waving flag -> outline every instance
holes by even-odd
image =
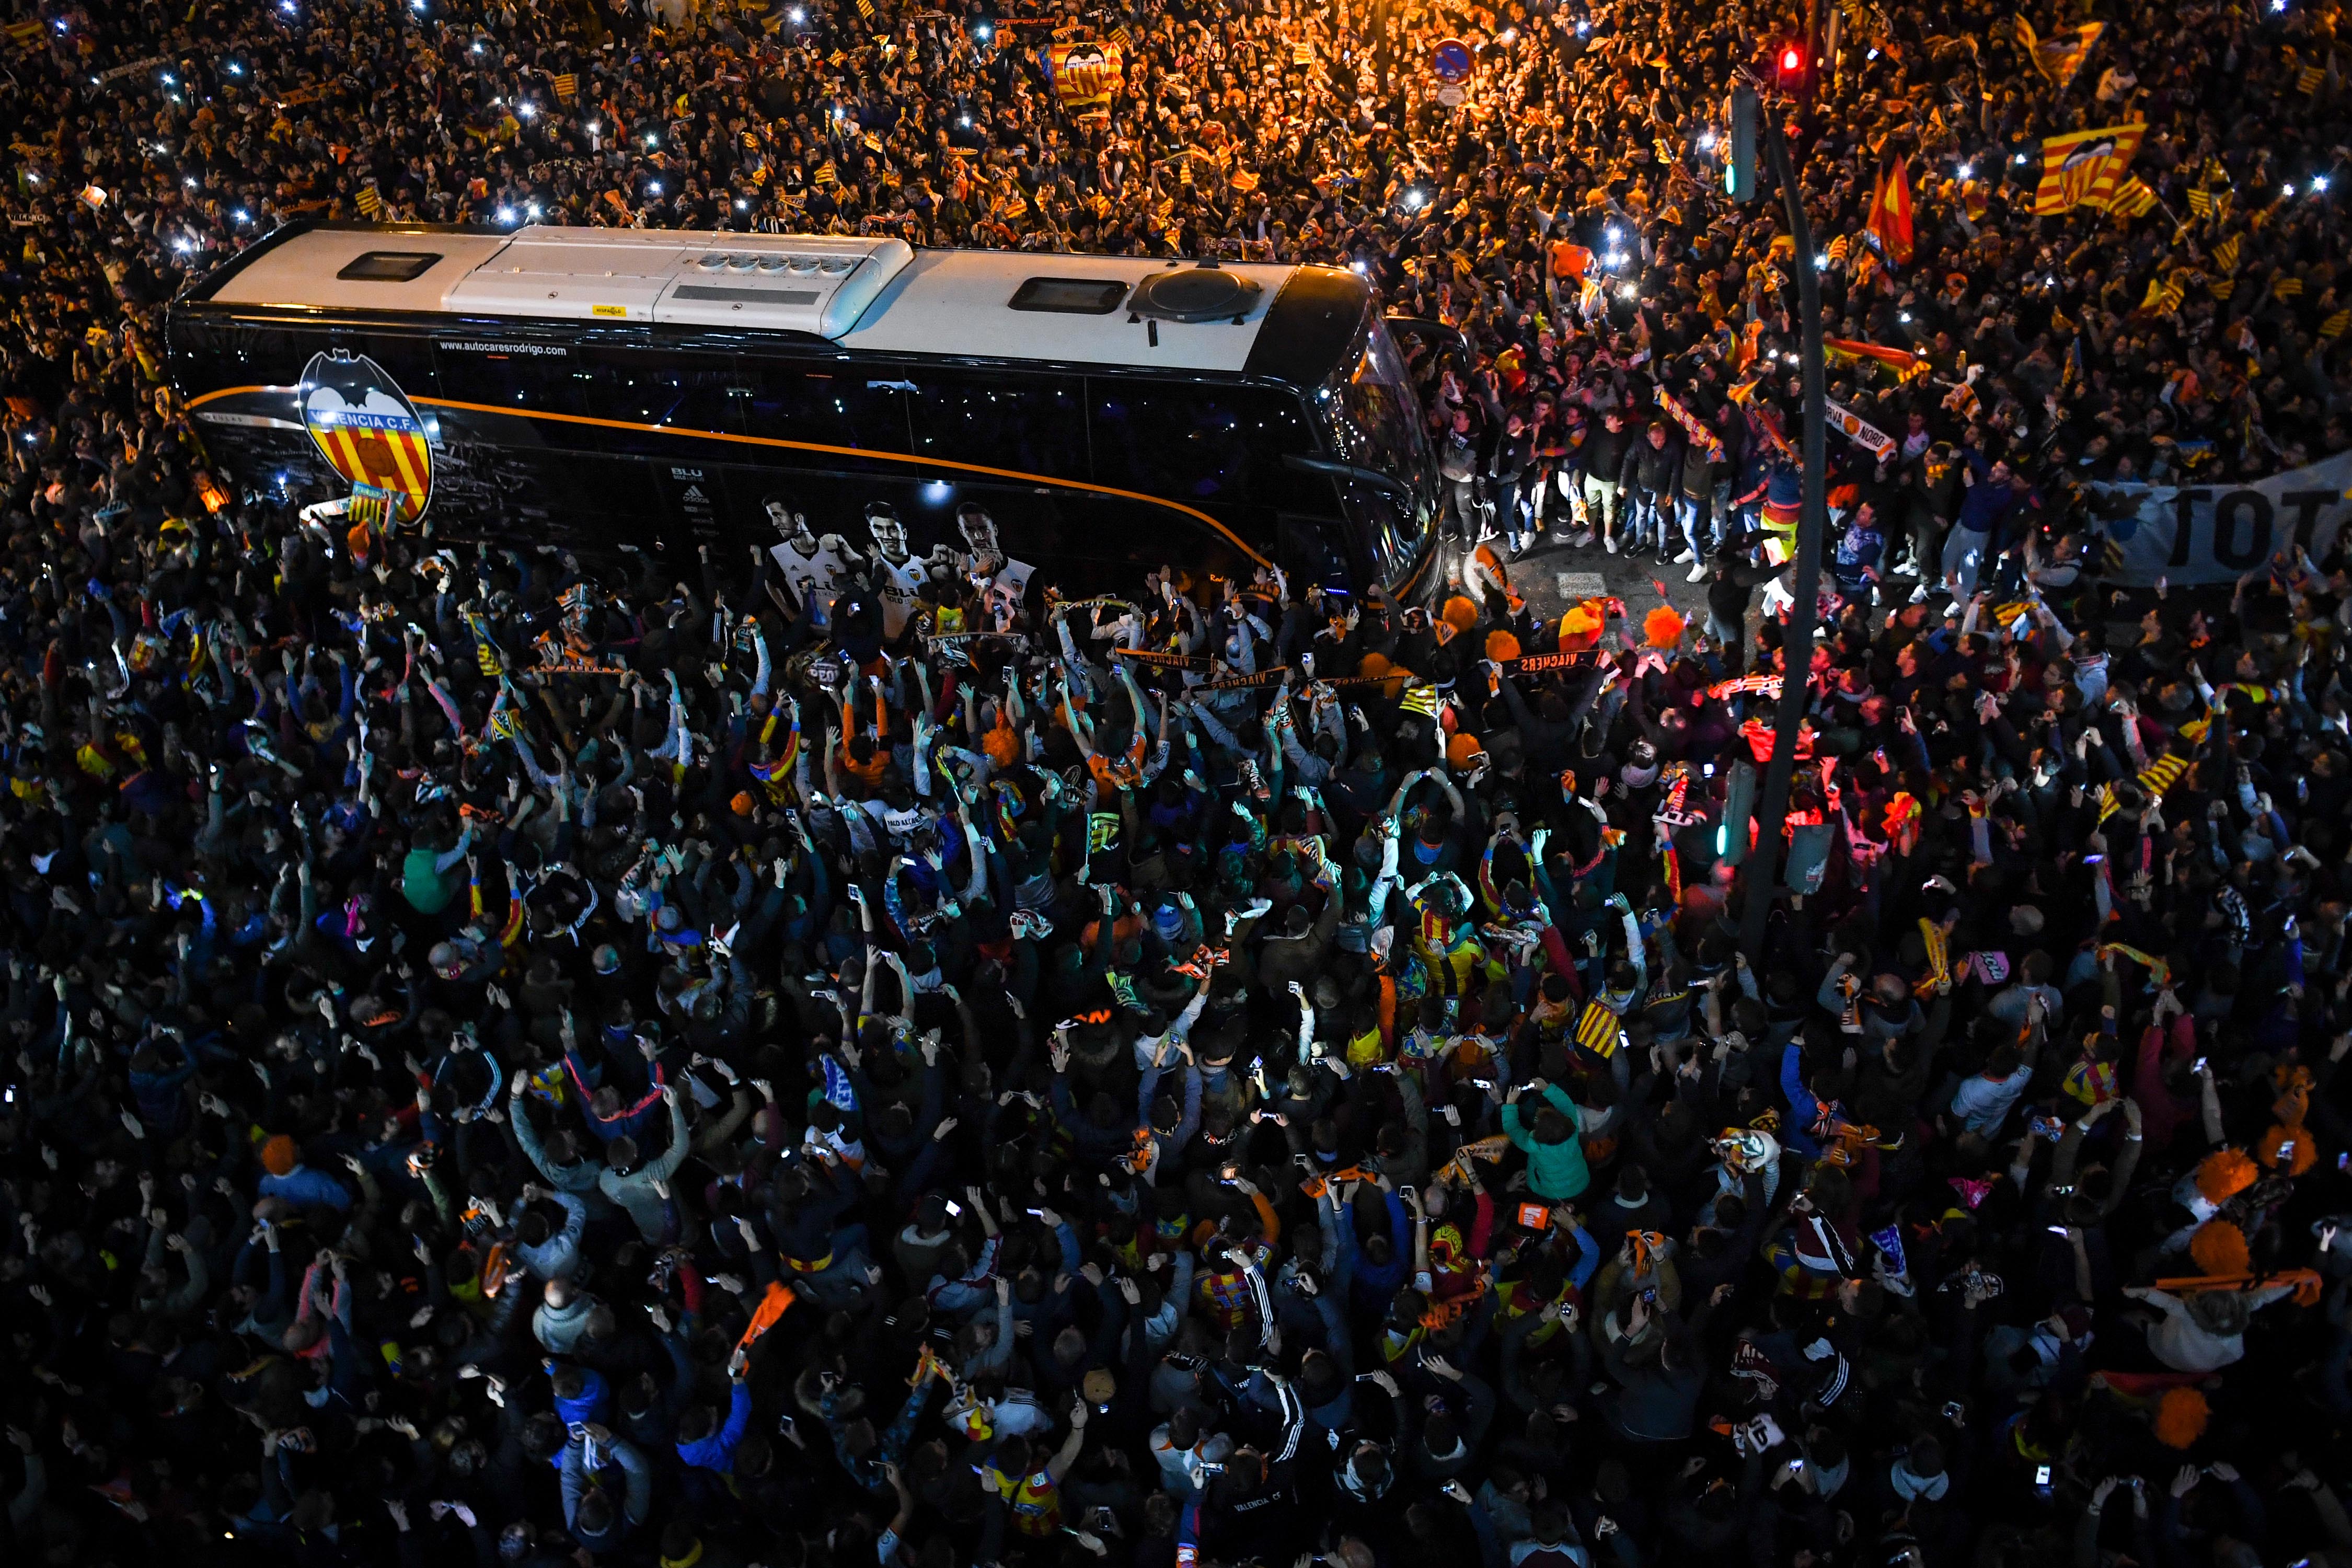
[[[1913,204],[1906,163],[1898,158],[1880,172],[1875,182],[1865,231],[1882,256],[1896,267],[1909,264],[1914,253]]]
[[[2034,216],[2053,216],[2084,204],[2104,209],[2111,201],[2146,132],[2146,124],[2138,123],[2073,132],[2046,139],[2042,144],[2042,167],[2032,206]]]
[[[1853,340],[1824,338],[1823,342],[1825,358],[1832,365],[1851,366],[1865,359],[1876,361],[1896,371],[1900,380],[1907,382],[1926,374],[1929,366],[1925,359],[1909,352]]]
[[[2111,214],[2126,219],[2141,216],[2160,205],[2157,195],[2139,175],[2134,174],[2126,179],[2116,189],[2107,207]]]
[[[856,1110],[858,1105],[857,1095],[847,1072],[836,1058],[828,1055],[821,1058],[824,1080],[824,1098],[838,1110],[846,1112]]]
[[[2021,16],[2016,18],[2018,39],[2044,78],[2062,92],[2071,84],[2090,51],[2105,29],[2105,23],[2093,23],[2064,29],[2049,39],[2038,39],[2029,22]]]

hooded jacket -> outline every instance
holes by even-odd
[[[1590,1171],[1579,1139],[1574,1132],[1557,1144],[1540,1142],[1524,1123],[1517,1101],[1503,1107],[1502,1122],[1505,1132],[1528,1156],[1529,1189],[1547,1200],[1558,1202],[1574,1199],[1583,1194],[1591,1184]],[[1573,1100],[1559,1086],[1547,1083],[1542,1091],[1543,1097],[1569,1121],[1571,1131],[1580,1123],[1580,1114]]]

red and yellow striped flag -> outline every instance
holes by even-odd
[[[1908,265],[1914,254],[1913,201],[1905,162],[1898,158],[1880,172],[1875,182],[1865,232],[1875,241],[1878,250],[1894,266]]]
[[[2042,167],[2032,206],[2034,216],[2051,216],[2066,212],[2080,205],[2105,208],[2131,163],[2147,131],[2144,122],[2068,133],[2046,139],[2042,143]]]

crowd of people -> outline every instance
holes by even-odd
[[[2264,477],[2347,448],[2336,162],[2351,156],[2329,5],[2030,11],[2038,37],[2106,24],[2078,71],[2036,66],[2008,13],[1978,4],[1858,5],[1787,118],[1820,258],[1721,193],[1722,89],[1796,25],[1755,6],[1142,4],[1120,13],[306,0],[228,5],[19,8],[0,85],[10,124],[1,798],[0,1407],[9,1562],[579,1564],[1564,1565],[2352,1564],[2341,1436],[2352,1412],[2352,1141],[2335,1074],[2352,1045],[2346,548],[2305,541],[2215,595],[2116,591],[2095,482]],[[1424,605],[1158,569],[1121,600],[1065,604],[983,549],[918,559],[919,615],[873,519],[814,518],[830,581],[794,542],[704,551],[692,576],[360,522],[216,471],[164,381],[160,312],[181,282],[300,216],[897,233],[913,240],[1354,264],[1399,311],[1459,326],[1469,364],[1422,367],[1456,570]],[[1814,647],[1785,649],[1798,268],[1813,265],[1842,352],[1832,394],[1891,439],[1832,448],[1834,538]],[[1593,600],[1538,619],[1509,573],[1537,543],[1686,561],[1707,614]],[[2137,119],[2151,210],[2031,216],[2041,137]],[[1803,671],[1787,880],[1748,952],[1752,802],[1786,676]],[[1122,48],[1107,124],[1071,117],[1036,60],[1058,24]],[[1858,236],[1899,164],[1915,254]],[[964,534],[1019,552],[1020,520],[970,518]],[[1443,37],[1469,46],[1465,80],[1429,68]]]

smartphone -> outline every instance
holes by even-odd
[[[2352,1150],[2339,1152],[2336,1166],[2341,1173],[2352,1169]],[[14,1095],[13,1088],[9,1092],[12,1101]]]
[[[2049,1234],[2062,1237],[2065,1237],[2067,1233],[2067,1226],[2053,1225],[2046,1227]]]
[[[1711,778],[1716,771],[1716,764],[1711,762],[1703,763],[1703,777]]]
[[[2046,1496],[2051,1491],[2053,1471],[2051,1466],[2045,1464],[2037,1466],[2034,1481],[2035,1490]]]
[[[2206,1071],[2209,1058],[2201,1056],[2194,1059],[2192,1066],[2192,1072],[2200,1074]]]
[[[1043,1218],[1045,1211],[1041,1208],[1032,1207],[1024,1211],[1032,1217]]]
[[[1789,1462],[1789,1468],[1793,1473],[1802,1472],[1806,1467],[1806,1460],[1801,1457],[1794,1457]]]
[[[950,1216],[961,1217],[963,1211],[961,1205],[950,1199],[944,1205],[946,1211]]]
[[[2091,854],[2084,857],[2084,864],[2088,865],[2103,864],[2105,858],[2104,854]]]
[[[2282,1141],[2277,1152],[2277,1158],[2283,1163],[2290,1162],[2294,1154],[2295,1141],[2291,1139]]]

